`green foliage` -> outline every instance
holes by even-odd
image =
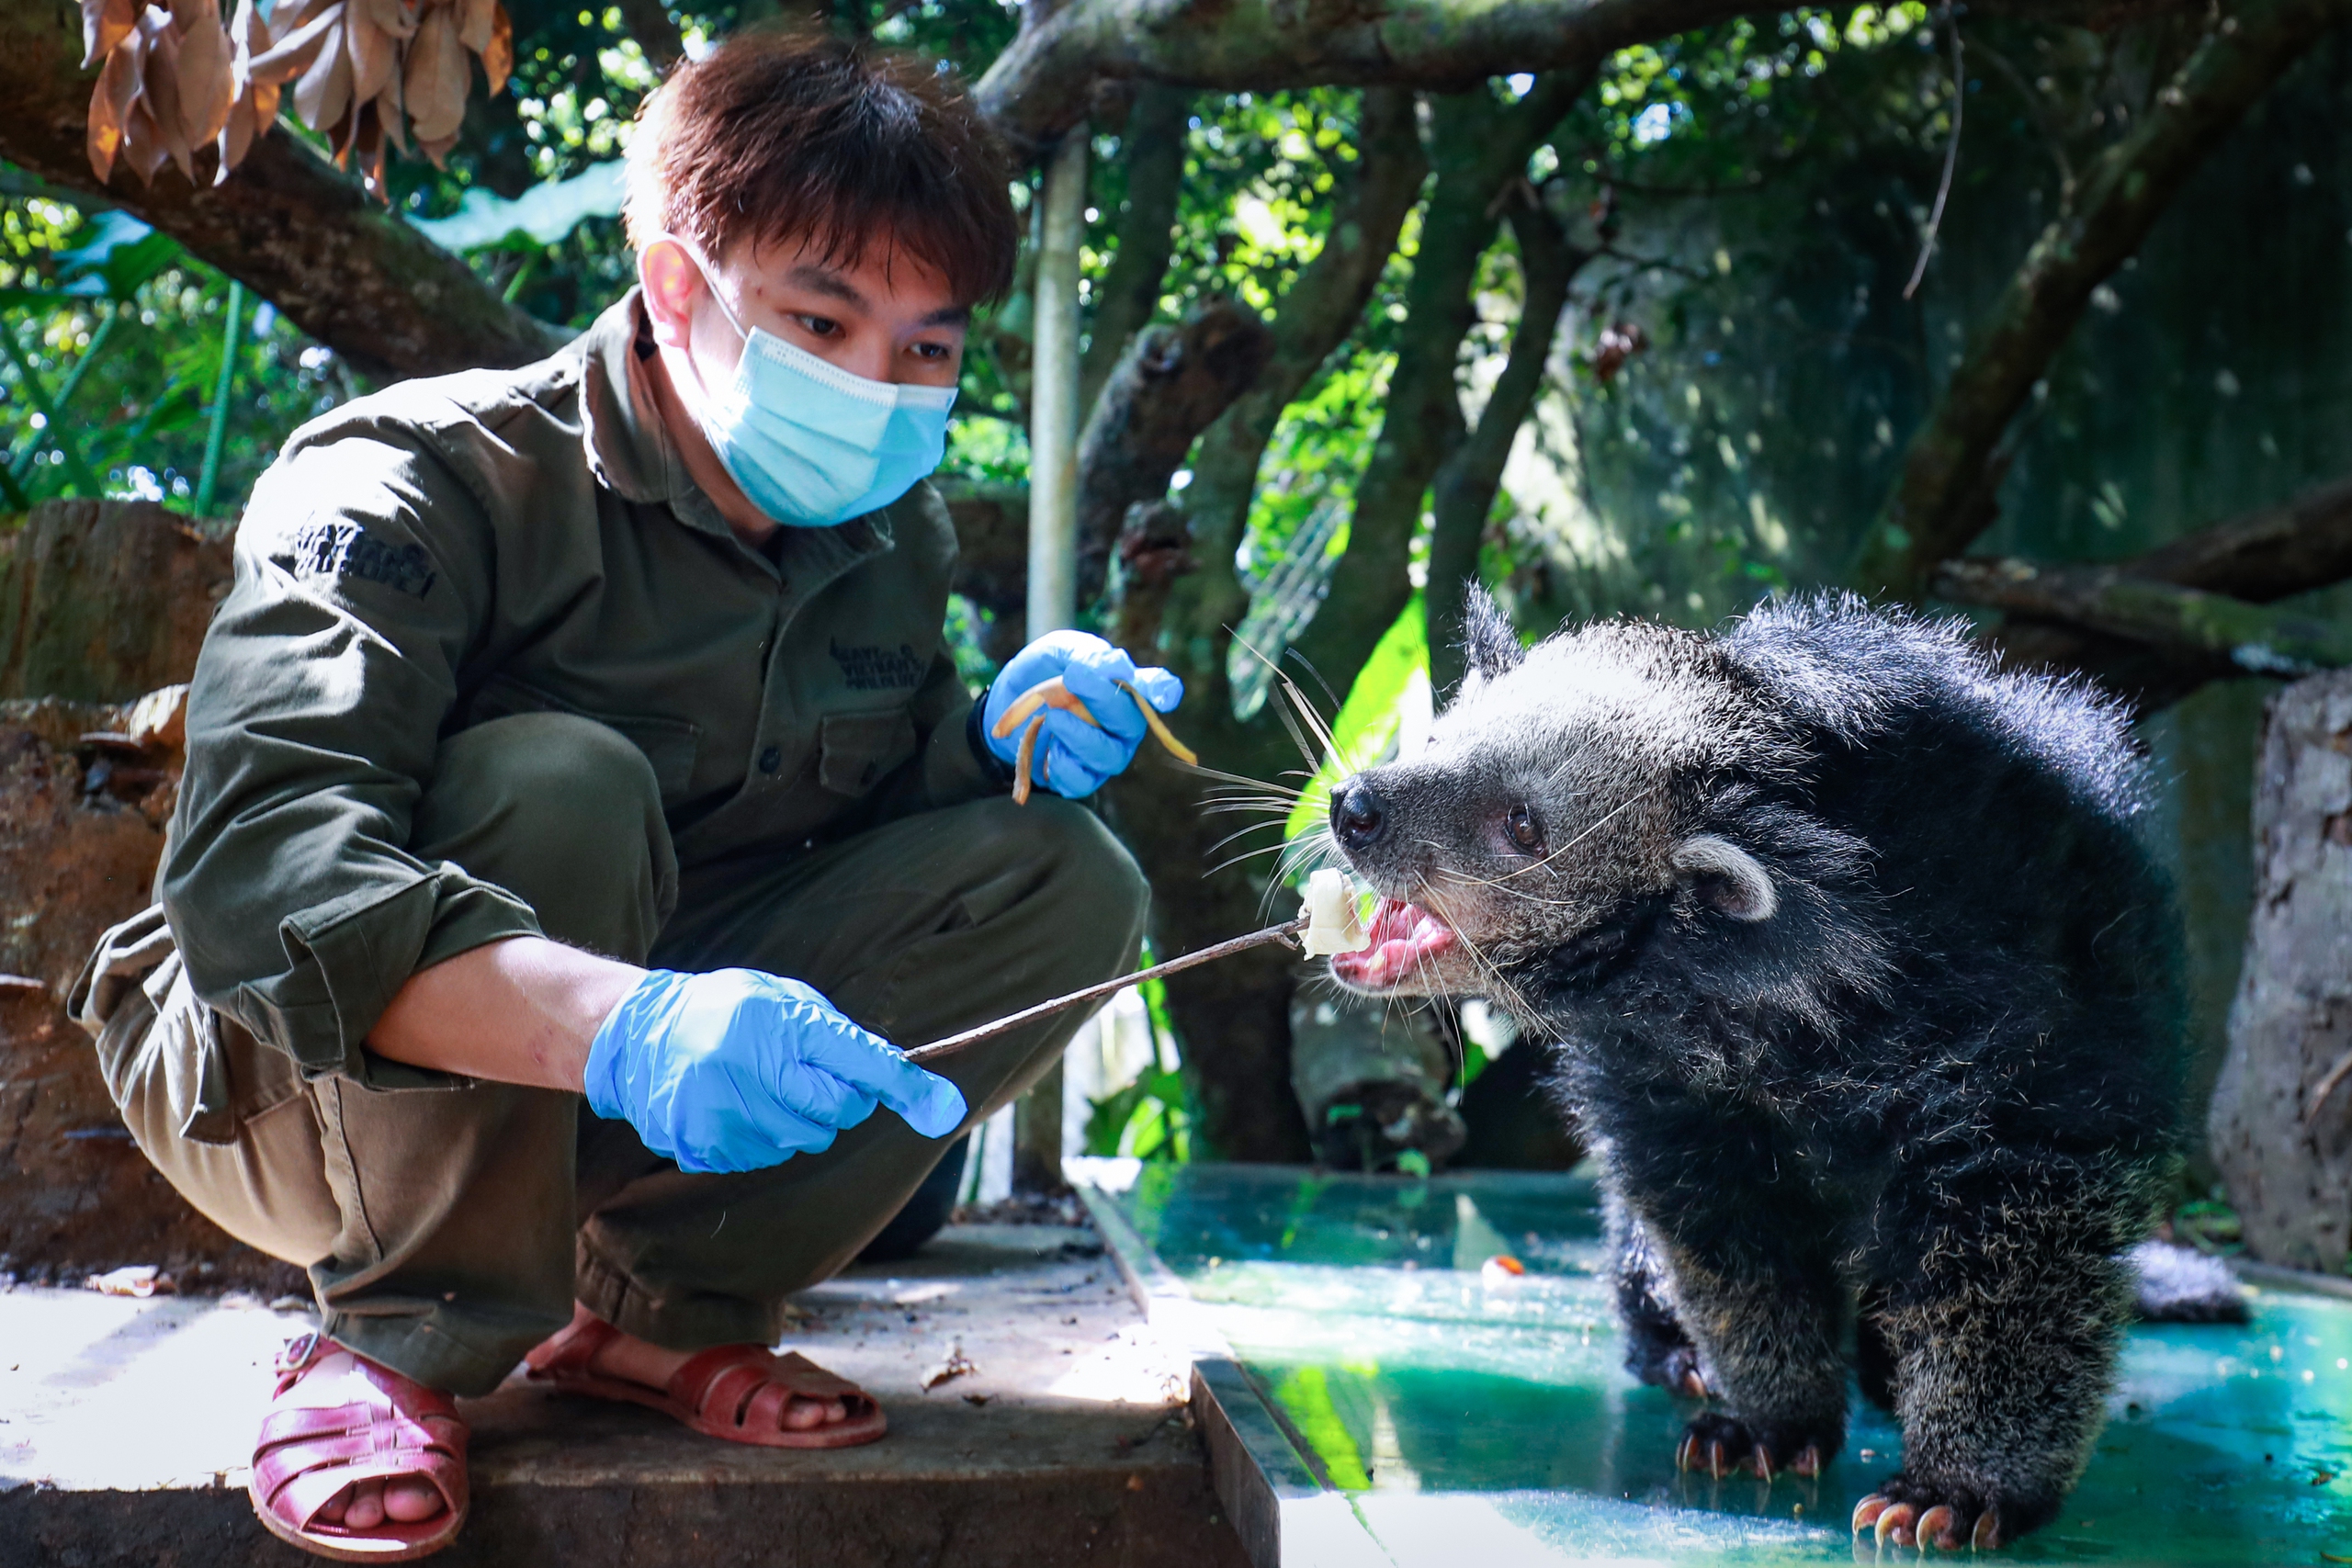
[[[103,493],[190,504],[204,462],[209,406],[219,383],[229,280],[187,255],[172,241],[116,211],[83,212],[47,196],[0,196],[0,431],[14,436],[5,459],[11,508],[51,496]],[[265,303],[252,310],[235,344],[231,400],[220,456],[218,510],[232,515],[291,429],[353,394],[353,380],[335,355],[305,339]]]
[[[1396,740],[1410,702],[1428,703],[1429,656],[1423,600],[1416,593],[1352,681],[1346,698],[1331,722],[1332,750],[1302,790],[1285,825],[1284,838],[1295,838],[1321,825],[1328,813],[1330,788],[1340,780],[1376,761]]]

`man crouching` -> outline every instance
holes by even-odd
[[[74,995],[141,1150],[194,1205],[240,1240],[310,1269],[324,1322],[286,1356],[253,1460],[253,1502],[273,1533],[327,1557],[404,1561],[448,1544],[467,1514],[466,1427],[451,1397],[486,1393],[521,1359],[553,1387],[650,1404],[715,1438],[780,1447],[832,1447],[879,1438],[885,1417],[870,1395],[796,1355],[774,1356],[786,1296],[837,1271],[894,1215],[956,1132],[1020,1094],[1064,1048],[1075,1012],[964,1054],[939,1077],[897,1052],[1122,971],[1138,949],[1147,892],[1134,863],[1091,813],[1065,797],[1012,803],[1008,750],[988,724],[1025,688],[1061,675],[1105,728],[1050,716],[1041,775],[1058,796],[1082,797],[1128,763],[1145,727],[1117,681],[1169,710],[1182,687],[1089,637],[1058,633],[1023,650],[977,711],[941,641],[956,540],[927,475],[941,458],[970,308],[1007,287],[1017,238],[1003,163],[973,107],[924,62],[805,34],[742,35],[679,71],[650,101],[631,147],[627,221],[640,284],[565,351],[526,368],[407,382],[300,430],[259,486],[237,534],[235,583],[206,637],[190,696],[187,771],[153,909],[108,935]]]

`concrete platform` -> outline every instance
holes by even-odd
[[[447,1563],[808,1568],[896,1564],[1239,1568],[1241,1545],[1214,1495],[1186,1400],[1187,1359],[1148,1325],[1091,1231],[1058,1226],[953,1225],[913,1261],[855,1270],[798,1298],[808,1317],[787,1344],[870,1390],[890,1416],[891,1436],[866,1448],[824,1452],[766,1451],[709,1441],[638,1408],[554,1396],[515,1382],[466,1408],[473,1426],[474,1517]],[[81,1292],[22,1288],[0,1294],[0,1565],[288,1564],[310,1561],[261,1530],[243,1495],[246,1462],[277,1344],[311,1320],[246,1297],[115,1299]],[[926,1391],[923,1383],[958,1350],[974,1369]]]

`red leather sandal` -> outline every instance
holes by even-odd
[[[635,1403],[668,1414],[695,1431],[728,1441],[780,1448],[832,1449],[869,1443],[886,1435],[887,1418],[876,1402],[860,1388],[793,1352],[778,1358],[758,1345],[721,1346],[700,1352],[681,1366],[662,1390],[591,1371],[590,1361],[619,1332],[602,1320],[584,1316],[529,1353],[527,1376],[561,1391]],[[784,1427],[782,1419],[793,1398],[843,1402],[847,1416],[843,1421],[799,1430]]]
[[[359,1397],[325,1408],[274,1403],[257,1438],[248,1490],[259,1519],[273,1535],[309,1552],[340,1562],[387,1563],[414,1561],[447,1548],[463,1529],[469,1499],[466,1458],[469,1431],[449,1396],[352,1353],[345,1387]],[[356,1482],[413,1478],[428,1480],[443,1495],[445,1513],[413,1524],[391,1519],[361,1530],[317,1517],[321,1509]],[[314,1333],[299,1337],[279,1352],[275,1399],[282,1399],[317,1362],[343,1348]]]

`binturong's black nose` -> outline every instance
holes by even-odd
[[[1351,852],[1372,848],[1383,836],[1387,827],[1387,808],[1379,796],[1359,777],[1349,781],[1335,796],[1330,812],[1331,826],[1341,845]]]

